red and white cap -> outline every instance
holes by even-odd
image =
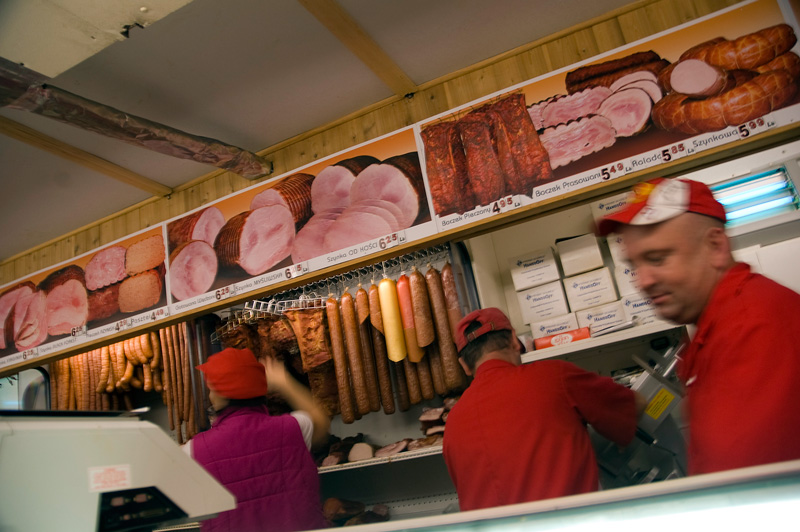
[[[649,225],[662,222],[687,212],[691,212],[712,217],[726,222],[725,208],[714,198],[708,186],[700,182],[691,180],[658,178],[653,180],[635,185],[625,207],[621,210],[606,216],[598,222],[597,234],[604,236],[617,230],[619,224],[632,225]]]

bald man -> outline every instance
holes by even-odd
[[[800,458],[800,347],[800,294],[750,270],[749,265],[733,261],[729,239],[725,233],[726,213],[705,184],[696,181],[659,179],[638,184],[624,209],[601,220],[597,232],[604,235],[614,232],[621,234],[627,258],[636,273],[639,289],[650,298],[659,316],[675,323],[696,325],[696,331],[679,364],[679,374],[685,384],[690,435],[688,449],[690,474],[699,474]]]

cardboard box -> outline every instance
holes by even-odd
[[[570,308],[575,312],[619,300],[608,268],[604,267],[582,274],[564,279],[564,285]]]
[[[620,301],[626,317],[626,322],[635,319],[638,325],[662,321],[656,313],[655,308],[648,297],[640,293],[623,296]]]
[[[560,281],[555,281],[550,283],[536,287],[517,293],[518,300],[523,318],[523,321],[528,324],[545,319],[566,314],[569,312],[567,302],[562,285]]]
[[[614,267],[614,275],[618,292],[620,296],[638,294],[640,293],[636,283],[637,277],[635,270],[628,266],[624,265],[618,265]]]
[[[627,204],[627,199],[629,195],[627,191],[592,203],[590,205],[593,218],[596,224],[602,218],[620,210]]]
[[[559,279],[560,277],[557,265],[552,248],[549,247],[544,249],[534,251],[509,259],[510,270],[515,290],[519,291],[542,285]]]
[[[535,351],[549,347],[564,345],[583,339],[587,339],[591,337],[589,328],[580,328],[562,333],[537,339],[534,340]]]
[[[606,237],[606,241],[608,246],[610,255],[615,265],[622,265],[627,263],[627,255],[626,257],[622,236],[615,234],[611,234]]]
[[[576,329],[579,327],[575,316],[572,312],[568,314],[530,323],[533,339],[536,339]]]
[[[610,326],[625,323],[628,319],[620,302],[617,301],[612,303],[602,305],[581,311],[575,313],[579,327],[589,327],[591,332]]]
[[[598,268],[603,266],[603,260],[597,237],[592,234],[586,234],[580,236],[559,242],[556,244],[563,273],[567,277],[575,275]]]

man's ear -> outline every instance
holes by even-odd
[[[459,363],[466,374],[468,376],[472,376],[473,374],[468,365],[464,362],[463,358],[459,357],[458,360]]]
[[[712,264],[715,268],[723,270],[729,268],[731,261],[731,253],[730,242],[725,232],[724,228],[718,227],[711,227],[706,234],[706,241],[710,254]]]

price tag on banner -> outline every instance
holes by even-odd
[[[215,291],[215,297],[217,301],[222,301],[236,295],[237,291],[237,286],[234,284],[220,288]]]
[[[120,320],[115,323],[115,332],[121,332],[126,330],[131,327],[131,323],[130,319],[126,318],[121,320]]]
[[[509,195],[502,198],[494,202],[492,206],[492,213],[497,214],[503,213],[517,208],[521,206],[521,203],[519,201],[515,201],[513,196]]]
[[[608,181],[620,177],[624,175],[629,171],[624,163],[620,161],[620,162],[613,163],[608,166],[600,168],[600,173],[602,181]]]
[[[71,331],[71,336],[74,337],[85,337],[87,334],[88,327],[84,324],[83,326],[77,327],[73,327]]]
[[[662,163],[666,163],[685,157],[689,154],[686,144],[683,142],[679,142],[665,147],[661,149],[661,155]]]
[[[379,240],[379,246],[381,250],[387,249],[395,247],[404,242],[404,235],[402,240],[398,232],[395,232],[383,237]]]
[[[747,122],[738,126],[739,137],[743,139],[755,135],[765,132],[775,127],[775,121],[765,116]]]

